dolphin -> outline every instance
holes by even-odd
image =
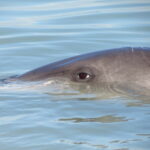
[[[107,90],[105,89],[120,91],[125,91],[145,94],[150,93],[150,48],[146,47],[125,47],[121,48],[111,49],[89,53],[76,56],[59,61],[46,65],[25,73],[24,74],[9,78],[5,80],[6,82],[15,81],[33,82],[40,81],[55,79],[67,79],[71,83],[75,85],[79,85],[83,89],[87,90],[87,87],[94,91]]]

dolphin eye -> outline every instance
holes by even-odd
[[[86,80],[90,79],[90,74],[89,74],[85,72],[81,72],[77,74],[77,78],[80,80]]]
[[[76,82],[90,82],[94,77],[95,79],[95,72],[93,71],[94,70],[88,67],[80,67],[82,68],[78,68],[72,72],[72,80]]]

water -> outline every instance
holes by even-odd
[[[128,0],[124,1],[116,0],[111,1],[101,0],[54,0],[48,1],[32,0],[28,1],[20,0],[11,1],[9,0],[0,1],[0,78],[23,73],[32,69],[57,60],[84,53],[111,48],[127,46],[150,46],[150,0]],[[109,99],[104,98],[100,100],[89,94],[72,94],[68,93],[60,94],[50,94],[41,90],[32,90],[29,86],[25,89],[21,86],[16,88],[10,85],[5,86],[0,86],[0,150],[55,150],[59,149],[72,150],[150,150],[150,101],[147,100],[118,97],[114,97]]]

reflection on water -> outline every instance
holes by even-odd
[[[77,123],[84,122],[96,122],[107,123],[120,122],[125,121],[129,121],[123,117],[118,117],[110,115],[106,115],[108,116],[104,116],[95,118],[75,118],[61,119],[58,120],[62,121],[72,121]]]
[[[98,148],[103,149],[108,148],[108,146],[100,144],[95,144],[95,145],[91,143],[85,142],[81,142],[80,140],[80,142],[68,140],[60,140],[59,143],[64,143],[74,145],[81,145],[86,148],[88,147],[89,148],[93,148],[100,149]]]
[[[111,97],[111,95],[98,97],[93,93],[82,93],[69,89],[62,84],[58,87],[40,84],[35,86],[31,84],[0,84],[0,149],[5,150],[53,150],[57,149],[74,150],[133,150],[149,150],[150,144],[150,113],[149,109],[150,105],[149,97],[124,97],[124,95]],[[111,1],[85,0],[42,0],[31,1],[17,0],[14,1],[6,0],[0,2],[0,79],[15,75],[18,75],[37,67],[72,56],[94,51],[118,47],[131,46],[136,47],[140,46],[145,47],[150,47],[150,0],[129,0],[123,1],[115,0]]]

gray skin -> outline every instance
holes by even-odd
[[[69,82],[84,86],[83,88],[87,87],[87,86],[94,90],[101,89],[110,89],[116,90],[133,91],[133,92],[137,91],[142,93],[149,93],[150,87],[150,48],[140,48],[124,47],[126,48],[121,48],[101,51],[85,54],[73,57],[56,62],[46,65],[42,67],[38,68],[16,77],[8,79],[7,81],[13,80],[26,81],[37,81],[54,79],[59,78],[65,79],[69,80]]]

